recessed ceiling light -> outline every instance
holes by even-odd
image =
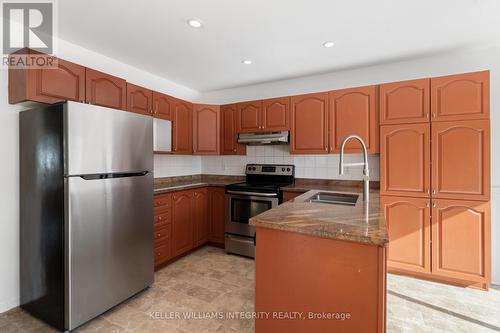
[[[323,43],[323,46],[327,48],[333,47],[335,44],[335,43],[331,41],[327,41]]]
[[[243,62],[242,63],[246,65],[249,65],[253,63],[252,60],[246,59],[241,61]]]
[[[201,21],[197,19],[189,19],[187,22],[189,26],[193,27],[194,28],[200,28],[202,25]]]

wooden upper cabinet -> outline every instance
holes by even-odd
[[[290,152],[296,154],[328,154],[328,93],[316,93],[314,94],[300,95],[291,97],[291,121],[290,144]]]
[[[380,125],[392,124],[415,123],[430,122],[430,79],[419,79],[414,80],[390,83],[380,84]]]
[[[153,103],[153,92],[150,90],[127,82],[127,111],[138,113],[146,115],[151,115],[153,112],[152,101]]]
[[[225,207],[226,209],[225,200],[225,189],[218,187],[209,187],[209,211],[210,217],[209,240],[216,243],[224,244],[225,238]]]
[[[237,143],[238,136],[237,132],[238,120],[238,113],[236,104],[231,104],[227,105],[223,105],[220,107],[221,117],[221,148],[220,153],[224,155],[246,155],[246,146]]]
[[[195,104],[193,112],[193,152],[197,155],[218,155],[220,150],[220,107],[215,105],[207,105]]]
[[[203,244],[208,241],[209,229],[208,199],[208,192],[207,188],[202,188],[194,190],[193,194],[194,228],[194,245],[195,247]]]
[[[388,251],[387,263],[389,268],[414,272],[431,273],[431,236],[430,199],[398,197],[382,196],[382,203],[390,240]]]
[[[168,120],[172,120],[173,115],[173,111],[175,103],[175,98],[155,91],[153,91],[152,97],[153,113],[155,118],[160,118]]]
[[[290,130],[290,97],[282,97],[278,98],[275,98],[263,100],[262,102],[261,125],[263,130],[268,131],[286,131]]]
[[[433,197],[438,198],[473,200],[489,200],[490,194],[490,129],[488,120],[469,120],[471,121],[437,122],[432,125],[432,179]]]
[[[478,72],[454,75],[439,77],[431,79],[431,101],[432,121],[445,121],[475,119],[489,119],[490,108],[489,71]]]
[[[490,282],[491,233],[490,228],[490,202],[435,199],[433,203],[432,236],[432,270],[434,275],[454,279],[459,279],[472,282],[476,282],[478,287],[487,288]]]
[[[173,194],[172,199],[172,255],[177,256],[188,251],[193,248],[194,241],[193,232],[193,194],[191,190],[180,191]]]
[[[176,99],[174,104],[173,113],[172,139],[173,143],[173,152],[176,154],[192,154],[193,148],[192,140],[193,136],[192,134],[193,118],[193,106],[191,103],[178,99]]]
[[[66,61],[62,59],[58,59],[57,68],[25,69],[9,69],[9,103],[13,104],[21,102],[30,101],[51,104],[62,102],[69,100],[80,102],[85,102],[85,67]]]
[[[374,86],[360,87],[333,91],[329,93],[330,106],[329,111],[330,133],[330,152],[340,153],[341,144],[343,139],[350,135],[355,134],[361,137],[365,143],[369,153],[377,153],[379,150],[379,130],[378,97],[378,86]],[[360,143],[354,139],[346,143],[344,152],[349,153],[361,153],[362,149]]]
[[[111,75],[88,68],[86,68],[86,98],[88,103],[101,106],[118,109],[125,110],[127,109],[126,82],[125,80]]]
[[[381,186],[380,191],[382,195],[412,196],[417,197],[430,197],[430,178],[431,168],[430,159],[431,155],[430,132],[430,123],[422,123],[420,124],[406,124],[381,126],[380,135],[381,147],[380,162]]]
[[[262,101],[254,101],[239,103],[237,105],[239,115],[238,122],[238,132],[256,132],[262,129],[261,121],[261,117]]]

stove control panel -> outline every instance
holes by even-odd
[[[259,175],[268,175],[289,176],[294,176],[294,165],[286,165],[264,164],[248,164],[246,167],[246,174]]]

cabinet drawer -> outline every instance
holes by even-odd
[[[167,209],[171,207],[171,199],[172,195],[171,194],[168,194],[164,195],[156,195],[154,198],[154,207],[155,211]]]
[[[170,240],[171,236],[172,227],[171,223],[169,223],[164,226],[159,227],[155,226],[154,236],[154,240],[155,244],[158,244],[162,242],[168,240],[166,241]]]
[[[154,252],[154,256],[155,256],[154,260],[155,264],[156,265],[160,264],[166,261],[170,258],[170,244],[169,242],[165,242],[155,247]]]
[[[171,214],[170,210],[165,211],[160,213],[155,213],[154,218],[154,225],[157,226],[166,224],[171,222]]]

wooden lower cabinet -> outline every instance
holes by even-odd
[[[197,247],[201,246],[208,242],[224,244],[225,200],[225,187],[203,187],[199,188],[155,195],[154,202],[154,247],[155,269]]]
[[[172,194],[164,194],[156,195],[154,199],[154,262],[156,267],[166,262],[172,258],[171,243],[172,245],[172,223],[171,206]]]
[[[490,227],[490,202],[433,199],[432,244],[432,274],[449,281],[459,280],[467,285],[487,289],[490,283],[491,238]]]
[[[178,256],[192,249],[194,244],[193,229],[193,200],[194,196],[191,190],[175,192],[172,197],[172,211],[173,231],[172,248],[173,256]]]
[[[208,200],[208,188],[202,188],[200,189],[196,189],[193,194],[193,206],[194,220],[193,218],[194,226],[194,246],[200,246],[208,241],[209,227]]]
[[[383,209],[389,233],[390,242],[387,255],[387,263],[388,269],[416,272],[431,273],[431,232],[430,199],[422,198],[394,197],[385,196],[382,199]]]
[[[408,275],[468,287],[474,287],[482,289],[489,289],[491,274],[490,262],[491,258],[490,206],[490,202],[403,197],[382,196],[382,204],[387,224],[390,241],[388,251],[387,264],[389,272]]]
[[[225,196],[225,188],[221,187],[209,187],[209,208],[210,218],[209,241],[211,242],[220,244],[224,244],[225,230],[225,209],[226,205]]]

